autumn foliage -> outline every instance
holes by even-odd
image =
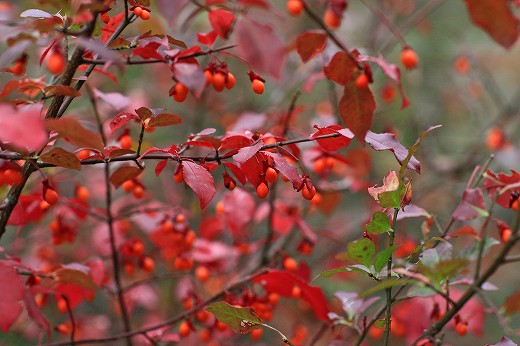
[[[518,141],[518,89],[508,68],[518,66],[519,2],[504,0],[427,1],[321,0],[217,0],[183,1],[147,0],[30,1],[0,2],[0,299],[0,344],[80,345],[91,344],[161,345],[166,344],[227,346],[244,344],[333,345],[487,345],[512,346],[518,333],[511,318],[520,311],[520,291],[501,267],[516,268],[520,235],[520,175]],[[466,21],[445,24],[446,13],[455,13]],[[485,49],[473,46],[477,36]]]

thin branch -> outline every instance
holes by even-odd
[[[391,307],[393,302],[392,293],[392,287],[388,287],[385,291],[386,291],[386,326],[384,336],[384,346],[388,345],[390,339],[391,321]],[[395,207],[393,216],[392,225],[393,231],[389,235],[389,243],[388,248],[392,247],[394,243],[397,219],[399,211],[399,209]],[[387,266],[387,279],[390,280],[392,271],[393,255],[390,255]]]
[[[406,48],[407,44],[404,38],[399,30],[392,21],[390,21],[386,15],[376,6],[371,3],[367,0],[360,0],[369,10],[375,14],[378,18],[393,34],[395,38],[396,39],[401,42],[402,46]]]
[[[188,318],[208,305],[226,296],[229,292],[241,287],[257,277],[262,275],[268,272],[267,268],[246,276],[222,290],[218,293],[196,305],[191,309],[183,312],[174,317],[153,325],[143,328],[103,338],[77,340],[74,345],[107,343],[120,340],[125,338],[129,338],[136,335],[142,334],[165,327],[167,327]],[[66,346],[71,344],[67,342],[60,342],[58,343],[53,343],[45,344],[42,346]]]
[[[498,196],[498,190],[495,194],[488,211],[488,215],[482,225],[479,233],[480,237],[480,241],[478,254],[477,259],[475,272],[474,276],[474,280],[477,280],[479,278],[482,262],[485,246],[488,226],[492,218],[492,217]]]
[[[69,317],[71,325],[71,330],[70,339],[71,345],[74,345],[75,344],[75,340],[76,325],[72,310],[70,304],[70,302],[68,298],[65,294],[61,294],[61,298],[65,301],[67,310]]]

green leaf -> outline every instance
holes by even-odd
[[[395,250],[399,247],[398,245],[394,245],[384,250],[377,254],[374,260],[374,265],[375,271],[378,275],[385,266],[388,262],[389,259],[392,255]]]
[[[404,175],[404,171],[405,171],[408,164],[408,163],[418,148],[420,144],[423,139],[429,132],[442,126],[443,125],[435,125],[437,126],[432,126],[422,132],[416,141],[408,150],[408,154],[406,158],[401,162],[401,168],[399,172],[399,181],[402,181],[402,179]]]
[[[365,230],[370,234],[378,235],[384,233],[389,233],[394,231],[390,226],[390,222],[388,216],[384,212],[378,211],[373,214],[373,215],[369,222],[365,226]]]
[[[243,334],[248,333],[254,329],[258,329],[262,327],[262,322],[252,308],[236,307],[222,301],[211,304],[205,309],[214,314],[217,319],[231,327],[234,332]]]
[[[371,267],[372,263],[372,259],[374,255],[375,251],[375,245],[370,239],[366,238],[361,239],[353,242],[348,243],[347,246],[348,253],[350,258],[364,265],[369,268]]]
[[[380,319],[376,321],[375,321],[373,325],[377,328],[383,328],[386,324],[386,320],[384,319]]]
[[[417,283],[417,281],[416,280],[408,279],[388,279],[373,287],[359,294],[359,298],[364,298],[372,294],[377,292],[391,287]]]
[[[424,297],[422,298],[434,296],[438,293],[432,289],[424,286],[418,285],[414,286],[412,286],[407,292],[406,296],[409,297]]]
[[[338,273],[347,272],[357,272],[365,274],[370,277],[373,277],[371,272],[369,268],[363,265],[355,265],[351,266],[346,266],[327,270],[317,275],[311,282],[319,278],[328,278]]]
[[[397,190],[384,192],[378,195],[380,206],[384,208],[395,208],[397,209],[401,207],[401,202],[403,194],[405,191],[404,187],[401,183]]]

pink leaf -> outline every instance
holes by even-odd
[[[51,336],[51,331],[50,324],[43,314],[42,312],[36,303],[33,295],[28,291],[30,290],[25,290],[24,299],[25,306],[27,310],[29,317],[41,328],[47,332],[48,338],[52,337]]]
[[[247,147],[241,148],[237,154],[233,155],[233,159],[237,162],[242,163],[246,162],[248,160],[256,154],[264,144],[264,142],[263,141],[259,141],[255,144]]]
[[[24,286],[15,269],[7,265],[0,261],[0,312],[0,328],[4,333],[8,333],[9,329],[13,323],[17,320],[23,309],[19,302],[20,300],[24,299],[25,294]]]
[[[217,34],[219,36],[225,39],[227,39],[230,31],[235,20],[234,14],[226,10],[220,9],[210,11],[208,15],[209,17],[210,24]]]
[[[0,141],[4,142],[8,142],[18,147],[33,150],[37,149],[44,145],[48,138],[47,131],[45,130],[44,121],[40,111],[33,107],[28,108],[16,109],[8,105],[0,105]]]
[[[369,144],[374,150],[380,151],[384,150],[388,150],[394,153],[394,155],[400,164],[406,158],[408,154],[408,150],[396,139],[394,134],[388,133],[384,133],[380,134],[368,131],[365,137],[365,142]],[[407,169],[408,168],[420,173],[420,163],[413,155],[407,165]]]
[[[266,156],[270,156],[274,161],[274,167],[283,175],[293,183],[293,185],[297,185],[301,182],[301,178],[298,173],[298,171],[295,166],[291,165],[285,158],[285,157],[279,154],[266,151],[262,153],[266,155]]]
[[[337,125],[333,125],[325,127],[320,127],[316,125],[314,126],[318,131],[312,134],[310,139],[316,139],[316,137],[337,133],[342,135],[335,138],[319,139],[315,141],[324,149],[330,151],[335,151],[340,149],[349,145],[351,137],[341,134],[338,130],[342,130],[341,126]]]
[[[216,192],[214,180],[211,174],[204,168],[200,165],[191,161],[183,161],[182,165],[184,180],[189,187],[194,191],[200,202],[200,206],[202,210],[207,206],[214,196]]]
[[[480,216],[486,216],[487,214],[485,202],[483,195],[482,189],[466,189],[464,192],[461,204],[456,208],[452,215],[454,219],[461,221],[466,221],[474,219]]]
[[[206,82],[206,78],[203,71],[198,64],[180,63],[176,63],[174,73],[176,79],[185,85],[195,97],[199,98],[204,90]]]

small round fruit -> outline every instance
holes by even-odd
[[[218,72],[214,74],[212,82],[213,84],[214,89],[219,92],[223,91],[225,87],[226,81],[226,77],[223,73],[219,72]]]
[[[21,60],[18,60],[14,62],[11,68],[11,72],[15,75],[19,76],[24,74],[25,72],[25,62]]]
[[[501,149],[504,145],[506,141],[505,139],[505,135],[503,129],[499,127],[492,127],[488,132],[486,138],[486,146],[491,150],[496,150]]]
[[[146,272],[153,272],[155,268],[155,263],[153,259],[149,257],[144,257],[143,261],[142,259],[141,268]]]
[[[140,18],[143,20],[149,20],[151,16],[149,11],[148,11],[144,9],[143,10],[140,16]]]
[[[126,181],[122,183],[123,190],[128,193],[132,191],[134,189],[135,185],[135,183],[131,180],[126,180]]]
[[[259,328],[261,329],[254,329],[254,330],[250,332],[250,338],[255,341],[257,341],[261,339],[263,335],[263,329]]]
[[[263,93],[265,89],[265,83],[258,79],[254,79],[252,82],[252,87],[253,91],[257,94],[261,94]]]
[[[277,293],[272,292],[272,293],[269,294],[267,298],[269,302],[273,305],[279,304],[278,303],[280,299],[280,295]]]
[[[136,16],[141,17],[142,11],[143,13],[143,8],[138,6],[139,7],[135,7],[133,10],[133,12]]]
[[[68,306],[67,301],[63,298],[59,298],[57,301],[57,307],[58,311],[62,313],[66,313],[68,310]]]
[[[283,268],[289,271],[295,271],[298,267],[298,262],[294,259],[290,257],[286,257],[283,262]]]
[[[502,243],[508,243],[512,235],[512,232],[510,228],[504,228],[500,233]]]
[[[458,324],[457,322],[455,329],[457,333],[461,336],[462,336],[466,335],[468,330],[468,326],[466,322],[459,322]]]
[[[313,185],[310,189],[306,186],[308,185],[304,185],[304,186],[302,190],[302,195],[305,199],[310,200],[312,200],[314,197],[316,193],[316,190],[314,186]]]
[[[191,328],[188,322],[187,321],[183,321],[179,326],[179,334],[181,337],[185,337],[189,336],[191,332]]]
[[[47,188],[45,191],[44,196],[44,200],[50,205],[54,205],[58,202],[59,198],[59,197],[58,193],[54,190],[50,188]]]
[[[258,197],[262,199],[266,197],[268,195],[269,189],[267,185],[263,182],[257,186],[256,192]]]
[[[132,139],[130,135],[126,134],[126,135],[121,136],[120,141],[120,147],[123,149],[131,149],[132,147]]]
[[[207,68],[204,72],[204,73],[206,80],[206,86],[212,84],[213,80],[213,73],[208,69]]]
[[[47,59],[46,65],[48,70],[55,75],[60,75],[65,71],[66,63],[65,59],[61,54],[57,52],[53,52]]]
[[[327,168],[326,163],[326,159],[322,157],[316,159],[313,164],[313,170],[318,174],[322,174]]]
[[[90,150],[86,149],[85,149],[78,151],[76,154],[78,158],[80,161],[85,159],[89,157],[90,157]]]
[[[287,3],[287,10],[289,14],[296,17],[297,16],[301,15],[302,11],[303,13],[304,6],[301,0],[288,0]]]
[[[400,60],[401,58],[401,63],[408,69],[413,69],[417,67],[419,60],[419,58],[417,54],[413,49],[409,48],[405,48],[401,53]]]
[[[186,100],[188,93],[188,89],[184,84],[179,82],[179,83],[176,84],[174,88],[175,92],[174,96],[175,101],[179,102],[183,102]]]
[[[300,298],[301,294],[301,288],[299,286],[295,285],[294,285],[291,291],[291,296],[294,298]]]
[[[231,89],[235,86],[236,82],[236,79],[234,75],[230,72],[228,72],[227,79],[226,84],[225,82],[225,86],[227,89]]]
[[[80,200],[84,202],[86,202],[88,201],[90,197],[90,193],[88,189],[84,186],[79,186],[76,190],[76,197]]]
[[[274,183],[276,182],[278,177],[278,172],[277,174],[276,170],[271,167],[268,167],[265,174],[266,180],[270,183]]]
[[[364,89],[368,87],[369,81],[369,80],[366,74],[362,73],[356,79],[355,83],[357,88],[360,89]]]
[[[141,199],[144,195],[144,190],[142,186],[138,185],[137,185],[133,188],[132,192],[133,196],[137,199]]]
[[[337,15],[336,15],[330,8],[325,11],[324,15],[323,20],[327,26],[333,29],[335,29],[341,26],[341,18]]]
[[[200,282],[204,282],[208,280],[210,275],[210,272],[208,268],[204,266],[198,266],[195,271],[195,275]]]

